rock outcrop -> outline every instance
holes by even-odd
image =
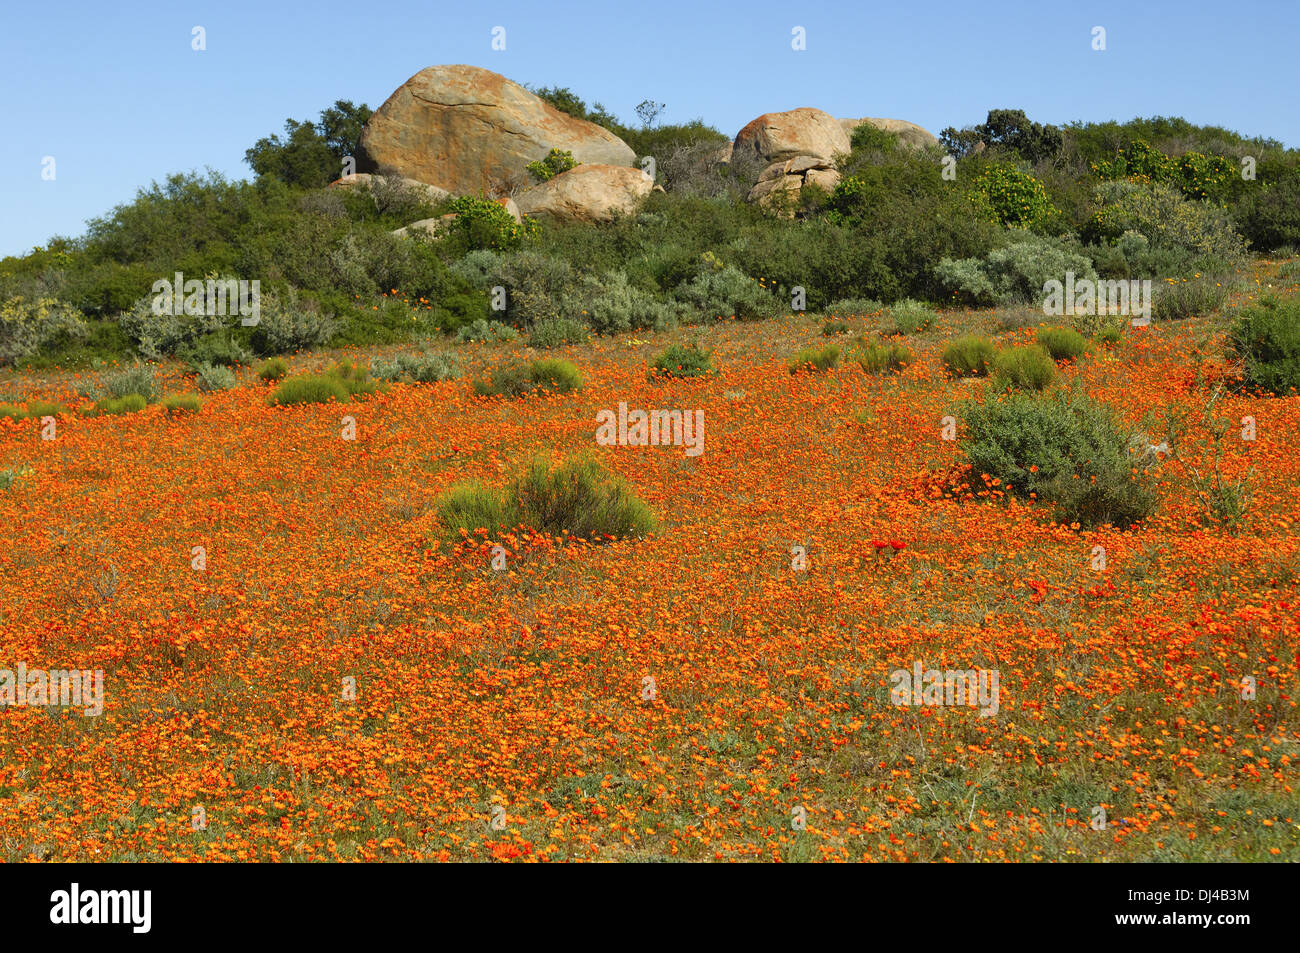
[[[515,195],[519,210],[525,215],[561,222],[603,222],[612,220],[614,212],[631,213],[650,193],[655,183],[648,173],[638,168],[601,164],[584,164],[557,175],[551,179]]]

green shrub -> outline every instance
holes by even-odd
[[[1222,281],[1211,277],[1189,280],[1172,280],[1156,284],[1153,295],[1152,316],[1159,320],[1179,320],[1194,316],[1206,316],[1222,308],[1229,296],[1229,290]]]
[[[650,374],[651,379],[657,376],[683,378],[709,376],[716,373],[712,358],[712,353],[701,349],[695,343],[688,346],[672,344],[656,357],[651,365]]]
[[[164,398],[161,403],[168,413],[172,415],[197,412],[201,406],[199,398],[193,394],[174,394]]]
[[[1054,361],[1067,361],[1075,359],[1088,351],[1088,344],[1086,338],[1076,330],[1059,327],[1042,328],[1037,334],[1037,341],[1051,356]]]
[[[29,300],[19,296],[0,302],[0,365],[11,365],[30,357],[62,338],[68,338],[79,341],[88,338],[89,328],[84,317],[78,310],[54,298],[46,297]]]
[[[484,319],[479,319],[470,325],[460,328],[455,335],[455,340],[459,343],[479,342],[484,343],[490,342],[495,343],[514,341],[519,338],[519,332],[512,326],[498,322],[490,322]]]
[[[1127,527],[1148,516],[1155,506],[1154,498],[1135,474],[1127,437],[1121,432],[1110,407],[1080,394],[1061,390],[1043,395],[1014,392],[982,404],[966,404],[962,413],[961,448],[970,467],[972,490],[983,490],[982,476],[1001,481],[997,488],[1009,494],[1050,504],[1057,522],[1090,527],[1105,524]]]
[[[342,322],[334,316],[325,313],[318,304],[298,294],[292,287],[281,293],[270,291],[261,298],[259,320],[251,334],[252,343],[261,354],[272,355],[312,349],[325,345],[342,327]]]
[[[486,530],[488,538],[499,538],[502,533],[521,526],[555,536],[564,535],[594,541],[625,537],[641,537],[652,531],[658,523],[646,505],[620,480],[589,460],[568,461],[554,470],[538,460],[508,486],[500,498],[476,482],[451,487],[437,502],[440,523],[455,536]]]
[[[987,166],[976,181],[971,194],[975,203],[993,222],[1009,228],[1035,228],[1043,226],[1056,211],[1051,205],[1042,183],[1032,176],[1009,165],[993,164]]]
[[[567,318],[547,319],[533,326],[528,342],[535,348],[547,349],[568,344],[576,344],[586,342],[592,330],[581,321]]]
[[[195,381],[200,390],[206,392],[214,392],[228,390],[237,386],[238,380],[234,372],[222,365],[201,364],[194,369]]]
[[[936,318],[934,310],[920,302],[908,298],[889,307],[885,313],[889,322],[883,333],[898,335],[909,335],[930,329]]]
[[[474,381],[474,392],[481,396],[499,396],[516,397],[533,392],[548,393],[568,393],[580,389],[583,383],[580,372],[571,362],[559,359],[541,359],[526,365],[515,365],[495,370],[488,380]]]
[[[774,316],[779,310],[778,302],[764,287],[734,266],[728,264],[718,269],[706,263],[694,278],[677,288],[677,295],[702,319],[728,319],[750,320]]]
[[[19,467],[10,467],[0,471],[0,491],[9,491],[17,481],[28,476],[33,472],[31,468],[27,466],[21,466]]]
[[[1294,168],[1276,182],[1256,184],[1235,210],[1234,218],[1241,233],[1256,251],[1269,252],[1278,251],[1288,246],[1300,246],[1300,168]]]
[[[790,375],[806,372],[821,373],[827,371],[837,365],[841,355],[841,348],[835,344],[828,344],[820,348],[811,347],[800,350],[787,364]]]
[[[561,173],[571,170],[580,164],[574,160],[571,151],[552,148],[544,159],[530,162],[526,165],[526,169],[542,181],[546,181]]]
[[[825,321],[822,327],[822,332],[823,336],[829,337],[841,335],[849,333],[850,329],[849,325],[842,321],[835,320]]]
[[[952,377],[986,376],[992,364],[996,350],[994,343],[989,339],[976,336],[963,336],[952,340],[946,345],[942,353],[942,359]]]
[[[869,343],[853,355],[865,373],[876,374],[886,371],[899,372],[913,362],[913,354],[907,347],[897,344],[887,344]]]
[[[1177,190],[1165,185],[1124,182],[1104,182],[1094,190],[1094,201],[1098,208],[1083,229],[1083,237],[1090,242],[1114,242],[1129,230],[1146,237],[1150,248],[1172,249],[1205,261],[1219,262],[1224,269],[1245,260],[1245,246],[1233,228],[1225,210],[1209,203],[1187,200]]]
[[[956,260],[944,258],[933,268],[946,293],[961,303],[982,306],[1039,303],[1043,300],[1045,283],[1050,280],[1064,281],[1067,272],[1073,272],[1076,280],[1097,280],[1097,274],[1090,260],[1071,244],[1035,235],[1021,234],[1012,239],[1011,244],[992,250],[985,257]]]
[[[140,395],[148,402],[153,402],[157,397],[156,379],[154,370],[147,364],[139,363],[109,376],[104,381],[106,391],[109,396],[118,398],[133,395]]]
[[[92,411],[93,415],[120,415],[138,412],[144,410],[148,403],[145,397],[139,394],[130,394],[120,397],[106,397],[95,403]]]
[[[518,248],[525,240],[537,236],[540,227],[533,220],[526,218],[521,222],[516,222],[504,205],[494,200],[469,196],[462,196],[453,200],[448,206],[448,211],[458,216],[451,221],[449,232],[467,250],[489,249],[504,250]]]
[[[1100,327],[1093,333],[1093,340],[1099,344],[1106,347],[1112,347],[1121,343],[1123,339],[1123,330],[1121,325],[1115,323],[1111,323]]]
[[[625,272],[618,270],[605,273],[598,278],[586,278],[569,297],[565,309],[576,316],[580,313],[591,329],[600,334],[610,334],[652,328],[658,330],[668,329],[676,325],[679,308],[671,304],[658,300],[653,294],[631,285]]]
[[[418,383],[432,383],[455,379],[460,376],[459,362],[450,355],[427,351],[421,354],[398,354],[390,361],[375,360],[372,364],[372,371],[376,377],[385,380],[396,381],[405,379]]]
[[[177,350],[177,355],[194,369],[202,365],[217,365],[228,367],[250,364],[254,357],[245,346],[227,332],[222,331],[207,335],[183,346]]]
[[[349,400],[350,394],[345,382],[334,375],[306,375],[288,378],[280,383],[271,398],[271,403],[280,406],[286,406],[307,403],[325,403],[333,401],[343,402]]]
[[[1243,364],[1245,384],[1255,389],[1280,396],[1300,390],[1300,300],[1294,298],[1282,299],[1268,297],[1262,299],[1254,306],[1241,310],[1229,330],[1229,353]]]
[[[883,303],[874,299],[852,298],[838,300],[824,308],[824,314],[833,317],[850,317],[874,314],[881,311],[886,307]]]
[[[184,295],[174,292],[171,298],[161,298],[161,314],[154,307],[155,295],[148,295],[138,300],[133,307],[119,316],[119,325],[131,340],[139,354],[147,360],[158,361],[173,355],[202,338],[228,332],[229,317],[203,314],[183,314]],[[172,310],[181,310],[181,314],[174,314]]]
[[[260,380],[268,383],[278,381],[285,377],[288,373],[289,367],[286,361],[277,357],[266,361],[257,369],[257,375]]]
[[[1046,350],[1037,346],[1026,347],[1002,349],[995,355],[991,369],[993,374],[993,387],[997,390],[1012,388],[1023,390],[1041,390],[1056,377],[1056,365]]]

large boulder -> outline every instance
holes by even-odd
[[[516,83],[486,69],[462,64],[428,67],[409,79],[372,115],[361,136],[359,163],[367,170],[410,177],[456,194],[503,195],[533,180],[526,164],[544,158],[552,148],[570,151],[577,163],[628,166],[635,160],[633,150],[606,129],[561,112]]]
[[[902,120],[882,118],[863,118],[859,119],[840,119],[839,122],[846,134],[851,137],[853,130],[863,123],[868,123],[884,131],[896,134],[901,144],[916,149],[939,144],[937,138],[927,130],[913,123]]]
[[[771,164],[760,175],[758,180],[747,196],[748,201],[756,202],[765,207],[780,201],[782,197],[795,198],[805,185],[815,184],[830,193],[840,181],[840,175],[829,160],[813,156],[798,156],[791,159]]]
[[[525,215],[565,222],[603,222],[612,220],[614,212],[630,213],[651,193],[655,181],[648,173],[638,168],[600,164],[584,164],[562,173],[515,196],[519,210]]]
[[[755,155],[767,165],[803,156],[810,156],[829,162],[838,154],[850,152],[849,138],[838,120],[821,110],[806,107],[783,112],[764,114],[753,120],[740,130],[733,143],[733,156],[745,153]]]

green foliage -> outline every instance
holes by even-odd
[[[12,365],[33,355],[62,338],[84,340],[89,332],[83,315],[73,307],[54,298],[46,297],[30,300],[18,296],[0,302],[0,365]]]
[[[139,394],[128,394],[120,397],[106,397],[96,402],[91,411],[93,416],[114,415],[123,415],[144,410],[148,403],[145,397]]]
[[[350,395],[345,383],[334,375],[306,375],[288,378],[281,382],[271,397],[271,403],[280,406],[287,406],[306,403],[324,403],[334,401],[343,402],[348,400]]]
[[[703,265],[695,277],[678,288],[677,296],[702,319],[729,319],[750,320],[774,316],[779,310],[779,304],[764,287],[733,265],[725,265],[719,270]]]
[[[512,326],[498,322],[490,322],[484,319],[480,319],[472,324],[462,328],[455,334],[455,340],[459,343],[479,342],[486,343],[497,343],[513,341],[519,338],[519,332]]]
[[[1059,327],[1042,328],[1037,335],[1037,341],[1051,356],[1054,361],[1072,361],[1086,352],[1088,348],[1087,339],[1077,330]]]
[[[179,357],[193,368],[203,365],[215,365],[230,367],[250,364],[254,357],[243,343],[225,330],[209,334],[179,348],[177,353]]]
[[[462,196],[453,200],[447,207],[449,212],[456,215],[449,226],[449,239],[462,251],[487,249],[508,250],[519,248],[525,241],[538,236],[540,227],[534,220],[527,218],[517,223],[504,204],[494,200],[472,196]]]
[[[1056,365],[1048,352],[1039,346],[1002,349],[995,354],[992,366],[992,385],[995,390],[1004,390],[1010,388],[1025,390],[1041,390],[1056,377]]]
[[[644,329],[666,330],[676,326],[681,307],[658,300],[655,295],[631,284],[623,271],[617,270],[595,278],[585,278],[567,299],[563,309],[575,317],[580,316],[593,331],[600,334],[611,334]]]
[[[67,412],[66,408],[60,405],[37,400],[31,400],[23,407],[8,403],[0,403],[0,418],[13,420],[38,419],[48,416],[56,416]]]
[[[161,405],[169,414],[174,416],[186,413],[196,413],[201,407],[199,398],[193,394],[173,394],[166,397],[161,401]]]
[[[426,351],[421,354],[398,354],[390,361],[375,360],[372,364],[372,371],[375,377],[391,381],[408,380],[418,383],[434,383],[458,378],[461,373],[459,362],[450,355],[437,352]]]
[[[1245,382],[1250,388],[1280,396],[1300,390],[1300,300],[1294,298],[1282,299],[1266,297],[1253,306],[1241,310],[1229,330],[1229,353],[1242,363]]]
[[[138,363],[105,378],[105,389],[111,397],[119,398],[131,395],[139,395],[151,404],[157,397],[157,389],[155,371],[148,364]]]
[[[196,384],[203,392],[216,392],[234,388],[238,382],[236,375],[227,366],[202,363],[194,367],[194,375]]]
[[[0,471],[0,491],[7,491],[11,489],[18,480],[27,477],[33,472],[31,468],[27,466],[20,466],[18,467],[10,467]]]
[[[289,353],[321,347],[340,329],[342,322],[323,311],[320,305],[306,298],[291,287],[282,292],[271,291],[261,297],[259,322],[251,332],[251,342],[260,354],[271,355]]]
[[[286,361],[280,358],[270,358],[257,368],[257,375],[260,380],[269,383],[281,380],[288,374],[289,367]]]
[[[1241,202],[1234,210],[1233,217],[1240,232],[1255,250],[1265,252],[1274,251],[1287,246],[1300,246],[1300,168],[1293,168],[1276,182],[1267,183],[1263,182],[1253,183],[1255,187],[1246,193]]]
[[[622,537],[643,537],[654,529],[658,522],[648,508],[619,478],[608,473],[591,460],[568,461],[553,470],[541,461],[535,461],[498,496],[476,482],[455,485],[438,500],[439,521],[454,536],[471,536],[485,530],[487,539],[496,539],[519,526],[555,536],[568,536],[595,542]]]
[[[339,100],[334,106],[322,111],[318,122],[285,120],[284,139],[275,134],[261,139],[245,152],[245,161],[257,176],[277,179],[289,185],[310,188],[323,186],[341,176],[344,156],[357,157],[361,131],[373,112],[365,105],[357,106],[348,101]]]
[[[876,299],[855,298],[839,299],[823,309],[825,314],[834,317],[844,317],[870,315],[880,312],[885,308],[884,304]]]
[[[547,181],[557,175],[570,170],[581,164],[576,162],[573,157],[571,151],[552,148],[544,159],[531,162],[526,165],[527,170],[542,181]]]
[[[1109,523],[1124,528],[1147,517],[1155,507],[1154,497],[1135,475],[1127,437],[1121,432],[1110,407],[1083,395],[1060,390],[1043,395],[1016,391],[981,404],[967,403],[962,413],[961,447],[969,466],[973,490],[984,490],[982,476],[997,480],[999,489],[1009,494],[1050,504],[1057,522],[1092,527]]]
[[[1041,228],[1057,213],[1050,202],[1043,184],[1036,178],[1009,165],[995,164],[986,167],[974,184],[970,199],[990,221],[1006,227],[1030,229]]]
[[[583,343],[589,338],[591,331],[590,327],[581,321],[568,318],[552,318],[534,325],[528,341],[535,348],[547,349],[569,344]]]
[[[1229,290],[1222,281],[1213,276],[1193,279],[1173,280],[1157,284],[1154,288],[1152,314],[1157,320],[1178,320],[1193,316],[1204,316],[1220,310],[1227,302]]]
[[[1245,246],[1233,229],[1225,211],[1207,203],[1186,200],[1176,189],[1158,183],[1104,182],[1093,193],[1098,208],[1083,230],[1087,241],[1111,242],[1130,231],[1143,235],[1151,247],[1169,249],[1219,262],[1224,269],[1241,262],[1245,255]]]
[[[914,360],[911,350],[899,344],[873,342],[867,344],[853,355],[864,371],[870,374],[878,374],[884,372],[900,372]]]
[[[1236,170],[1231,162],[1221,156],[1209,156],[1196,152],[1187,152],[1177,157],[1168,156],[1139,139],[1130,142],[1127,148],[1120,149],[1113,158],[1092,164],[1093,172],[1101,178],[1110,180],[1121,179],[1136,183],[1158,183],[1178,188],[1187,198],[1196,199],[1222,196]]]
[[[837,320],[829,320],[823,323],[822,330],[823,336],[829,337],[841,335],[849,333],[850,327],[846,322]]]
[[[923,303],[908,298],[887,308],[885,314],[888,324],[882,333],[897,335],[910,335],[930,329],[936,318],[934,310]]]
[[[953,377],[975,377],[988,375],[997,349],[991,340],[977,336],[963,336],[951,340],[944,348],[941,359],[947,367],[949,375]]]
[[[1013,238],[1011,244],[992,250],[984,258],[942,259],[934,269],[941,285],[952,298],[964,304],[983,306],[1042,302],[1045,283],[1050,280],[1064,281],[1067,272],[1073,272],[1077,280],[1085,279],[1096,280],[1097,275],[1089,259],[1068,243],[1022,232]]]
[[[804,348],[799,351],[788,361],[787,365],[790,375],[798,374],[803,372],[818,373],[826,372],[837,365],[841,355],[841,348],[835,344],[828,344],[819,348],[815,347]]]
[[[526,365],[514,365],[496,369],[487,380],[474,381],[474,392],[481,396],[498,396],[517,397],[532,393],[568,393],[580,389],[583,383],[580,371],[570,362],[559,359],[541,359]]]
[[[1063,132],[1056,126],[1039,124],[1029,120],[1023,110],[995,109],[989,111],[985,122],[959,131],[951,127],[944,129],[939,138],[941,144],[947,153],[960,159],[972,153],[980,142],[995,151],[1033,163],[1038,163],[1054,159],[1063,149]]]
[[[883,130],[868,122],[863,122],[855,126],[850,136],[851,147],[853,151],[883,153],[889,153],[899,148],[899,139],[897,135]]]
[[[651,365],[649,375],[651,379],[658,377],[690,378],[708,376],[716,373],[711,352],[700,349],[696,343],[686,346],[675,344],[670,345],[655,358]]]

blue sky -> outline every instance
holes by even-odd
[[[980,122],[989,108],[1023,108],[1034,120],[1058,123],[1173,114],[1300,146],[1300,111],[1295,108],[1296,49],[1300,38],[1300,4],[1293,0],[1133,0],[1106,2],[927,0],[801,4],[763,0],[713,4],[698,0],[447,3],[332,2],[62,2],[7,3],[0,43],[3,100],[10,123],[0,148],[6,175],[0,178],[0,255],[23,253],[54,235],[81,235],[86,221],[133,197],[137,189],[172,172],[212,168],[232,177],[248,176],[242,153],[260,137],[281,130],[285,118],[311,119],[338,98],[378,106],[415,71],[439,63],[474,63],[528,84],[568,86],[589,102],[598,100],[628,123],[643,98],[667,103],[662,121],[706,120],[730,135],[760,113],[811,105],[841,117],[880,116],[914,121],[933,131]],[[1106,28],[1106,51],[1091,50],[1092,27]],[[807,50],[791,50],[791,30],[805,27]],[[506,28],[506,51],[491,50],[491,30]],[[193,26],[206,29],[206,51],[191,49]],[[55,180],[41,178],[45,156],[55,157]]]

